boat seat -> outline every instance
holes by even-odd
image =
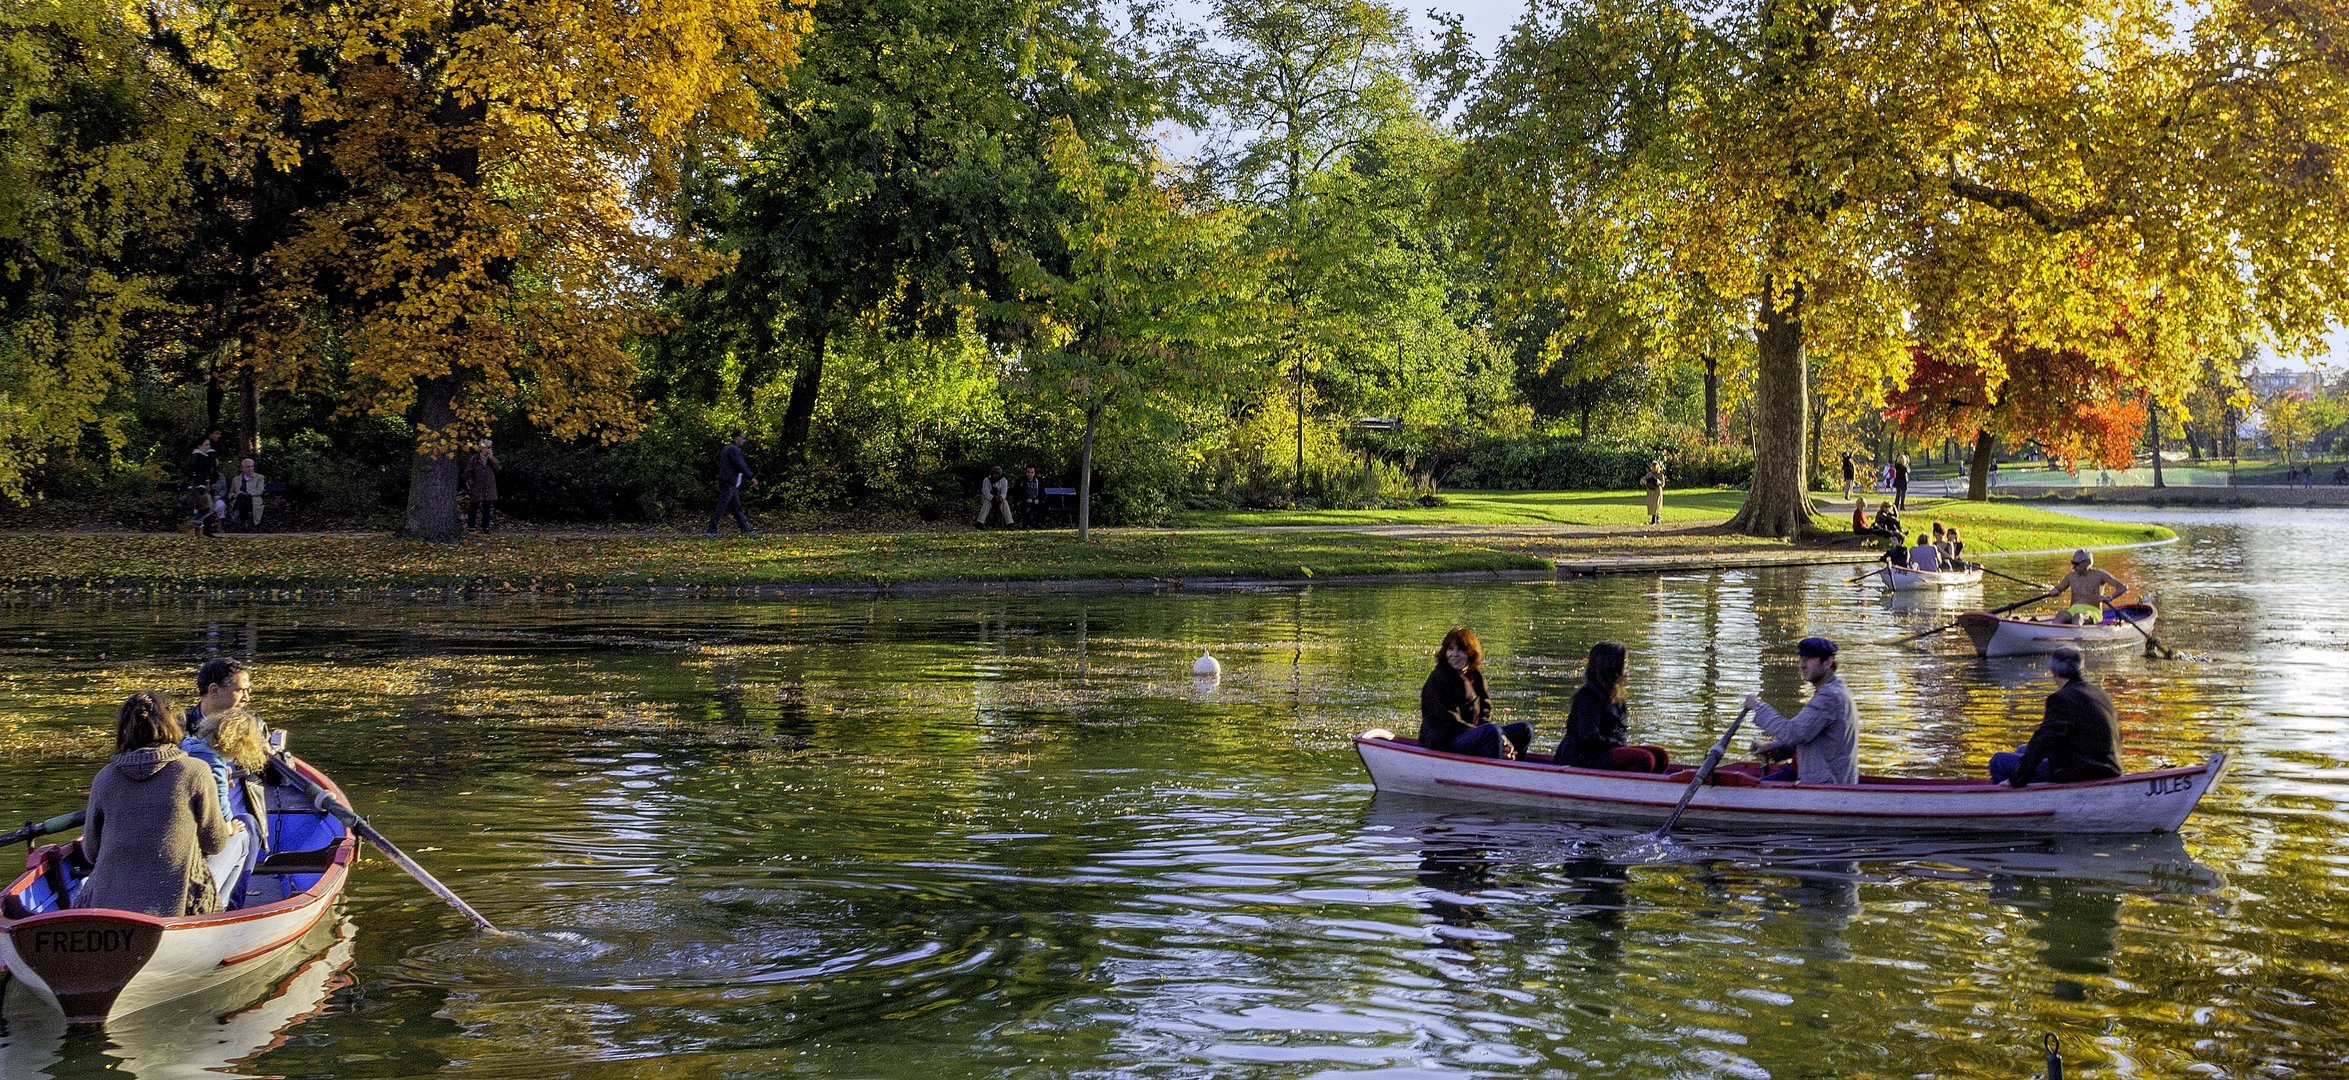
[[[296,874],[323,873],[333,865],[337,845],[331,844],[317,849],[274,853],[261,860],[253,869],[253,874]]]

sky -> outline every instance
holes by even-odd
[[[1461,17],[1463,26],[1475,40],[1477,51],[1489,58],[1526,8],[1524,0],[1453,0],[1441,9]],[[2312,358],[2288,358],[2269,356],[2258,365],[2264,369],[2282,368],[2304,370],[2317,366],[2335,372],[2349,370],[2349,325],[2337,325],[2329,336],[2329,352]],[[1424,35],[1432,35],[1437,26],[1426,7],[1411,8],[1405,0],[1414,26]],[[1193,1],[1179,4],[1189,18],[1202,22],[1206,21],[1206,9]],[[1170,151],[1180,154],[1183,148],[1170,145]]]

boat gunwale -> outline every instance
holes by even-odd
[[[1808,784],[1798,781],[1758,781],[1754,786],[1757,790],[1917,794],[1991,794],[2004,791],[2027,792],[2033,789],[2073,791],[2209,772],[2224,753],[2215,753],[2197,764],[2057,785],[2045,783],[2016,788],[1984,779],[1969,783],[1950,783],[1971,778],[1865,778],[1856,784]],[[1631,781],[1665,782],[1678,789],[1688,786],[1684,773],[1637,773],[1559,765],[1551,762],[1488,758],[1429,749],[1401,739],[1377,739],[1358,734],[1351,739],[1357,748],[1367,744],[1378,749],[1400,751],[1473,765],[1579,775]],[[1604,798],[1575,795],[1570,798]],[[1767,812],[1800,812],[1772,810]]]
[[[332,861],[311,885],[295,895],[263,905],[204,914],[166,917],[121,909],[99,908],[63,908],[13,919],[0,916],[0,934],[12,934],[16,929],[101,915],[109,919],[150,924],[165,932],[217,928],[297,912],[314,905],[330,902],[340,893],[350,865],[357,857],[356,838],[347,828],[334,845]],[[348,803],[339,786],[309,762],[289,754],[296,767],[340,801]],[[0,895],[17,895],[39,880],[40,869],[29,865]],[[65,844],[79,843],[79,835]]]

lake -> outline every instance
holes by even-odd
[[[137,688],[189,693],[199,660],[223,652],[254,659],[255,708],[344,786],[358,808],[514,937],[485,938],[378,855],[365,855],[323,953],[262,1002],[70,1033],[15,1015],[0,1038],[6,1076],[750,1076],[901,1077],[2038,1076],[2053,1032],[2074,1075],[2250,1077],[2349,1073],[2349,854],[2349,630],[2336,618],[2349,513],[2124,509],[2100,512],[2176,527],[2180,542],[2098,557],[2163,607],[2157,632],[2183,659],[2099,649],[2089,671],[2119,703],[2131,771],[2233,754],[2227,778],[2176,838],[1861,838],[1691,834],[1685,862],[1621,866],[1604,855],[1626,831],[1372,793],[1347,738],[1370,727],[1415,731],[1417,691],[1447,627],[1476,627],[1496,698],[1554,747],[1589,644],[1610,637],[1630,646],[1633,734],[1694,760],[1751,691],[1790,711],[1802,700],[1791,642],[1833,636],[1862,717],[1861,763],[1872,774],[1958,775],[2026,738],[2051,687],[2038,661],[1975,659],[1960,632],[1877,645],[2024,594],[2011,583],[1891,600],[1833,568],[1702,572],[1538,582],[1434,582],[1102,595],[993,594],[716,601],[662,599],[339,605],[144,601],[9,606],[0,645],[1,822],[76,807],[110,748],[114,708]],[[2051,582],[2061,555],[1997,559],[1994,569]],[[1189,675],[1203,648],[1222,661],[1219,683]]]

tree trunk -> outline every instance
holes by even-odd
[[[2161,428],[2158,408],[2158,404],[2148,401],[2148,425],[2153,475],[2152,486],[2158,489],[2166,486],[2163,474],[2163,465],[2161,455]]]
[[[1994,464],[1994,438],[1987,427],[1977,429],[1971,459],[1967,498],[1972,501],[1987,501],[1990,472]]]
[[[1746,535],[1787,538],[1796,537],[1807,524],[1813,511],[1805,482],[1805,458],[1808,441],[1809,400],[1806,344],[1804,340],[1804,288],[1796,284],[1780,305],[1767,284],[1760,299],[1761,325],[1756,331],[1757,363],[1752,407],[1755,460],[1747,499],[1727,527]]]
[[[1717,358],[1708,354],[1704,361],[1703,389],[1704,393],[1704,435],[1708,444],[1718,444],[1720,440],[1719,396],[1720,382]]]
[[[1296,355],[1295,365],[1296,425],[1295,470],[1292,494],[1292,502],[1301,501],[1305,482],[1305,432],[1306,418],[1304,354],[1301,350]]]
[[[1078,489],[1079,504],[1077,517],[1080,543],[1089,541],[1091,490],[1094,438],[1101,406],[1097,403],[1087,405],[1082,439],[1081,468]]]
[[[828,317],[821,314],[807,341],[807,353],[795,371],[782,428],[780,450],[787,465],[796,466],[804,463],[812,415],[818,398],[829,333]]]
[[[242,370],[240,384],[240,457],[258,457],[260,432],[258,414],[258,397],[256,381],[252,369],[248,366]]]
[[[452,440],[434,438],[458,422],[453,406],[462,384],[456,375],[444,375],[425,381],[419,386],[416,413],[419,447],[413,460],[407,514],[400,534],[406,538],[446,544],[460,544],[465,533],[458,505],[459,462],[462,448]]]

